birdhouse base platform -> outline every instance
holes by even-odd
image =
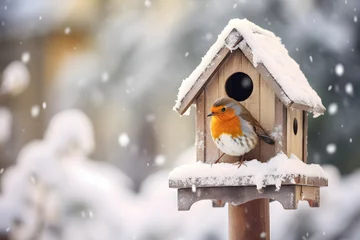
[[[277,156],[264,163],[254,160],[248,161],[239,167],[230,163],[221,163],[212,165],[199,162],[182,166],[174,169],[169,176],[169,188],[178,188],[178,210],[183,211],[189,210],[193,204],[201,200],[213,200],[213,206],[222,206],[226,203],[234,205],[239,205],[255,199],[268,199],[280,202],[285,209],[296,209],[299,200],[308,201],[310,207],[319,207],[320,203],[320,187],[328,186],[328,180],[327,175],[319,165],[315,164],[306,164],[294,156],[288,157],[284,154],[278,154]]]

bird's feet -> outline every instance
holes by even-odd
[[[244,161],[245,157],[244,155],[243,155],[239,157],[239,161],[233,164],[238,165],[238,168],[240,168],[240,166],[244,164],[247,168],[247,165],[244,163],[245,159]]]
[[[238,165],[238,168],[242,167],[240,166],[243,165],[247,167],[247,165],[246,165],[244,160],[240,160],[240,161],[234,163],[234,165]]]
[[[210,165],[212,166],[214,164],[218,164],[219,163],[221,158],[223,157],[225,153],[222,153],[221,157],[220,155],[219,157],[215,162]]]

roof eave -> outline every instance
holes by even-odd
[[[224,46],[215,56],[211,62],[212,62],[200,76],[192,87],[181,101],[180,106],[174,109],[181,115],[183,115],[191,105],[196,97],[200,94],[201,91],[210,80],[216,72],[222,65],[225,61],[225,60],[230,54],[233,48],[237,46],[241,42],[243,38],[239,34],[237,30],[233,29],[228,36],[225,41],[226,44]],[[231,45],[226,45],[230,43],[231,41]],[[236,41],[233,41],[235,37]]]

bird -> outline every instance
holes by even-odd
[[[257,144],[259,138],[268,144],[274,145],[275,141],[271,137],[251,114],[246,108],[246,107],[234,99],[226,97],[222,97],[214,102],[211,108],[210,113],[206,116],[211,117],[210,125],[211,135],[214,142],[218,149],[224,153],[214,162],[218,163],[224,154],[232,156],[238,156],[240,157],[238,162],[239,168],[244,161],[244,155],[253,149]]]

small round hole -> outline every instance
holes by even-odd
[[[227,80],[225,84],[225,90],[228,96],[238,101],[243,101],[247,99],[251,94],[253,90],[253,83],[250,77],[246,74],[242,72],[238,72],[233,74],[227,79]]]
[[[293,123],[293,129],[295,136],[297,134],[298,130],[298,122],[296,118],[294,118]]]

